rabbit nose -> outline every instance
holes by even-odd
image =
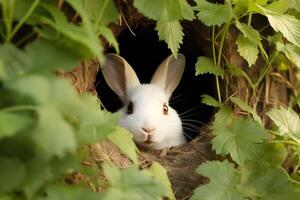
[[[155,128],[142,127],[142,129],[145,133],[149,134],[153,132],[155,129]]]

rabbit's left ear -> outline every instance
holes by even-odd
[[[178,53],[177,55],[177,59],[175,59],[174,55],[171,55],[166,58],[159,66],[152,78],[151,83],[159,86],[164,90],[168,98],[170,98],[172,93],[178,85],[181,79],[185,66],[185,56],[182,54]]]

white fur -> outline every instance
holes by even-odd
[[[120,121],[120,125],[125,128],[129,130],[133,135],[134,139],[138,144],[154,149],[161,149],[167,147],[176,146],[185,143],[185,139],[183,135],[182,123],[176,111],[170,107],[167,115],[163,115],[163,104],[169,101],[167,100],[163,90],[157,86],[152,84],[142,84],[127,93],[133,103],[134,109],[133,107],[134,112],[128,116],[127,111],[126,113],[127,108],[125,107],[121,109],[122,115]],[[155,129],[151,134],[151,139],[154,143],[148,144],[143,143],[148,139],[141,127],[146,127],[151,129]]]
[[[108,54],[106,58],[108,64],[104,65],[103,74],[105,79],[108,84],[119,96],[124,103],[124,107],[120,111],[122,114],[120,120],[120,125],[131,132],[136,143],[143,146],[154,149],[160,149],[180,145],[186,142],[183,133],[182,123],[176,111],[168,105],[169,99],[173,91],[177,86],[183,73],[185,61],[184,56],[180,54],[180,59],[176,60],[173,56],[169,56],[159,67],[156,71],[150,84],[140,84],[140,83],[134,71],[126,61],[121,57],[114,54]],[[127,114],[127,106],[131,101],[133,105],[133,114]],[[168,115],[163,115],[163,106],[166,102],[168,106]],[[148,133],[143,130],[143,128],[154,130]],[[151,143],[146,143],[147,140],[151,140]],[[170,66],[170,62],[173,66]]]

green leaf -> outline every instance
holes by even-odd
[[[42,106],[37,110],[38,114],[38,121],[37,126],[34,132],[33,138],[38,149],[40,155],[47,159],[51,157],[56,156],[62,158],[68,153],[73,153],[76,148],[76,142],[75,138],[74,131],[70,124],[67,123],[62,117],[55,106],[50,104],[48,105]]]
[[[168,45],[168,47],[176,57],[178,51],[182,42],[184,34],[182,28],[182,27],[179,22],[180,21],[167,21],[161,20],[163,21],[158,21],[155,28],[158,32],[159,40],[164,40]]]
[[[239,54],[248,62],[249,67],[255,64],[258,58],[258,53],[259,53],[257,45],[249,40],[249,39],[240,34],[239,34],[237,38],[236,42],[238,49]]]
[[[20,160],[13,158],[0,157],[0,194],[18,189],[21,184],[24,180],[26,176],[26,171],[24,165]]]
[[[78,133],[78,139],[80,144],[95,143],[99,142],[100,140],[104,139],[111,133],[116,130],[116,127],[118,123],[119,117],[119,113],[115,113],[113,114],[109,112],[100,109],[100,105],[99,100],[96,96],[89,94],[85,94],[80,97],[81,101],[79,105],[73,108],[75,113],[78,117],[80,121],[80,125]]]
[[[172,190],[172,186],[169,179],[167,172],[167,170],[161,165],[157,162],[154,162],[149,169],[150,173],[154,176],[155,179],[164,185],[167,189],[167,195],[168,199],[173,200],[175,200],[176,199]]]
[[[2,71],[4,71],[5,75],[5,79],[7,79],[15,77],[19,75],[23,75],[24,74],[31,69],[30,66],[31,61],[28,57],[27,54],[17,48],[11,44],[7,44],[3,45],[0,45],[0,63],[2,66]]]
[[[275,1],[271,3],[266,5],[265,8],[271,11],[276,12],[282,14],[286,12],[288,10],[291,3],[291,0],[279,0]]]
[[[211,161],[201,164],[197,169],[197,173],[201,175],[209,178],[209,183],[201,186],[194,190],[194,193],[190,200],[243,200],[242,192],[238,190],[238,186],[240,181],[240,176],[237,170],[235,169],[233,164],[226,160],[222,162],[218,161]]]
[[[100,23],[96,26],[103,25],[101,26],[106,26],[110,24],[111,23],[117,22],[118,18],[118,12],[115,6],[114,7],[114,2],[111,0],[100,0],[102,1],[96,0],[91,0],[87,1],[85,6],[86,10],[86,12],[88,15],[91,21],[92,21],[95,23]]]
[[[215,116],[215,120],[211,128],[215,136],[212,140],[212,148],[219,154],[223,155],[230,154],[231,157],[237,164],[242,165],[245,161],[258,159],[261,153],[263,148],[262,144],[263,140],[267,138],[267,131],[261,126],[257,123],[248,118],[238,118],[234,117],[231,111],[221,109]]]
[[[56,69],[72,70],[73,69],[79,65],[80,61],[80,57],[74,52],[63,45],[45,40],[38,40],[26,46],[26,50],[32,62],[31,65],[34,71],[42,72],[44,71],[48,72],[52,72]]]
[[[267,114],[278,127],[278,133],[294,140],[300,143],[300,119],[298,114],[290,108],[285,109],[283,107],[279,109],[273,109],[267,113]]]
[[[102,165],[105,175],[109,181],[111,186],[104,193],[106,199],[111,200],[109,199],[128,200],[140,200],[144,199],[151,200],[156,200],[160,197],[167,195],[167,191],[163,184],[157,181],[146,173],[146,172],[138,170],[138,166],[133,166],[129,168],[122,170],[118,169],[114,166],[105,163]]]
[[[29,76],[24,76],[17,79],[12,80],[5,82],[4,86],[10,90],[11,90],[20,94],[23,95],[30,97],[35,103],[40,104],[47,102],[49,100],[50,96],[51,85],[49,81],[46,77],[39,75],[27,75]]]
[[[25,194],[28,199],[33,199],[33,198],[38,190],[47,182],[55,178],[51,170],[51,166],[49,163],[41,161],[40,159],[33,159],[26,163],[27,178],[24,181],[22,189],[23,189]]]
[[[171,21],[178,20],[182,19],[182,16],[181,11],[184,11],[184,15],[185,17],[190,16],[185,12],[190,12],[185,10],[189,8],[187,6],[181,3],[181,7],[179,4],[179,0],[163,0],[165,1],[157,0],[134,0],[134,5],[138,10],[140,12],[151,19],[158,21],[162,20],[163,18],[167,21]]]
[[[202,97],[201,103],[211,106],[216,107],[222,107],[223,105],[222,103],[217,101],[217,100],[212,97],[208,95],[204,95],[200,96]]]
[[[186,0],[177,0],[179,4],[181,12],[182,18],[187,20],[191,20],[195,19],[195,17],[193,9],[188,3]]]
[[[263,167],[276,166],[281,166],[287,157],[287,150],[284,145],[285,144],[277,143],[265,143],[263,147],[263,149],[262,153],[260,157],[256,162],[259,165]]]
[[[286,39],[298,47],[300,47],[300,20],[299,20],[293,16],[286,14],[282,14],[274,12],[271,11],[262,7],[260,7],[263,11],[264,13],[267,17],[269,22],[273,29],[277,32],[281,32]]]
[[[90,190],[77,187],[72,187],[65,185],[50,185],[46,190],[46,195],[41,196],[36,200],[80,200],[84,199],[93,200],[97,200],[102,199],[102,194],[100,193],[93,192]]]
[[[299,68],[300,68],[300,48],[292,44],[284,44],[280,42],[277,42],[276,45],[277,50],[284,53],[287,58],[294,64]]]
[[[110,31],[112,30],[104,26],[100,26],[99,29],[100,34],[104,36],[103,37],[107,40],[109,44],[113,46],[117,53],[119,53],[119,45],[112,31]]]
[[[197,6],[198,7],[196,7],[199,12],[197,15],[197,16],[205,25],[210,26],[220,26],[225,23],[227,23],[230,21],[231,13],[230,15],[231,10],[228,4],[221,4],[211,3],[205,0],[196,0]]]
[[[212,59],[208,57],[207,57],[202,56],[198,57],[196,65],[196,76],[202,74],[208,73],[223,77],[224,75],[224,70],[221,68],[215,65],[213,60]]]
[[[279,167],[274,167],[274,166],[266,168],[262,168],[255,163],[249,163],[242,167],[242,186],[244,193],[250,195],[253,199],[276,200],[283,200],[281,199],[294,200],[299,199],[299,192],[296,192],[292,183],[285,170]]]
[[[255,110],[248,105],[240,99],[236,97],[231,97],[230,100],[235,104],[241,108],[243,110],[251,114],[254,120],[260,124],[261,125],[263,125],[261,118],[259,117]]]
[[[238,22],[237,20],[236,22],[236,26],[241,32],[244,36],[244,37],[248,39],[253,43],[257,45],[261,44],[261,38],[259,32],[250,26],[246,25],[248,24]]]
[[[78,53],[80,53],[82,57],[86,59],[91,58],[95,56],[99,59],[100,62],[104,62],[103,49],[99,40],[96,32],[94,29],[82,2],[81,0],[68,0],[67,2],[75,9],[82,18],[82,22],[80,26],[78,26],[67,21],[66,17],[63,12],[55,8],[54,6],[46,5],[42,6],[50,13],[51,18],[43,18],[43,22],[47,25],[51,27],[59,33],[62,34],[63,38],[62,42],[71,47],[76,47]]]
[[[133,164],[138,164],[138,158],[137,153],[138,149],[133,141],[133,137],[132,134],[127,131],[127,130],[120,127],[118,127],[106,137],[113,143],[125,154],[135,163]]]
[[[27,127],[31,124],[32,121],[31,120],[28,116],[17,113],[9,113],[11,112],[0,111],[0,139],[2,139],[6,137],[10,137],[14,135],[23,129]]]

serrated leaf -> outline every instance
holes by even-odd
[[[27,127],[31,124],[32,120],[28,116],[21,114],[17,113],[13,113],[2,111],[0,111],[0,139],[2,139],[6,137],[10,137],[15,135],[17,133],[23,129]]]
[[[202,97],[201,103],[211,106],[216,107],[222,107],[223,105],[222,103],[217,101],[217,100],[212,97],[208,95],[204,95],[200,96]]]
[[[287,137],[293,139],[299,143],[300,143],[300,119],[298,114],[290,108],[285,109],[283,107],[279,109],[273,109],[267,113],[267,114],[278,127],[278,133]]]
[[[138,157],[137,155],[138,149],[133,141],[133,137],[132,134],[127,131],[127,130],[120,127],[118,127],[115,129],[116,130],[112,132],[106,137],[114,144],[126,155],[136,164],[138,164]]]
[[[244,37],[248,39],[255,44],[257,44],[257,45],[261,43],[261,38],[259,32],[250,26],[244,23],[239,23],[241,22],[236,21],[236,26],[241,32],[244,36]]]
[[[224,75],[224,70],[221,68],[215,65],[212,59],[208,57],[201,56],[199,57],[198,57],[196,65],[196,76],[202,74],[208,73],[223,77]]]
[[[19,160],[15,158],[0,157],[0,193],[2,194],[6,192],[13,191],[19,188],[26,176],[26,171],[23,163]]]
[[[249,163],[242,167],[242,183],[241,185],[244,191],[244,193],[251,197],[256,199],[273,200],[283,200],[281,199],[294,200],[299,199],[299,192],[296,192],[293,185],[284,169],[277,166],[272,166],[265,168],[263,168],[255,163]]]
[[[240,99],[236,97],[231,97],[230,100],[235,104],[241,108],[243,110],[251,114],[254,120],[260,124],[261,125],[263,125],[261,118],[259,117],[255,110],[248,105]]]
[[[159,40],[164,40],[168,45],[168,47],[176,57],[178,51],[182,42],[184,34],[182,28],[179,21],[167,21],[161,20],[163,21],[158,21],[155,28],[158,32]]]
[[[215,120],[211,128],[215,136],[211,142],[213,146],[212,147],[216,152],[218,154],[224,155],[229,154],[234,161],[240,165],[242,165],[245,161],[258,159],[261,153],[263,148],[262,144],[263,140],[267,138],[267,131],[261,126],[257,123],[248,118],[236,118],[229,112],[223,109],[219,109],[221,110],[215,115]]]
[[[114,166],[105,163],[102,165],[104,172],[105,176],[107,177],[109,181],[111,186],[104,193],[106,199],[110,200],[111,199],[126,200],[137,199],[135,200],[141,199],[156,200],[160,197],[165,196],[167,192],[166,188],[159,182],[150,176],[145,172],[138,170],[138,166],[133,166],[129,168],[121,170],[118,169]]]
[[[237,38],[236,43],[238,48],[237,50],[242,57],[248,62],[249,67],[250,67],[255,64],[258,58],[258,53],[259,53],[257,45],[249,40],[249,39],[240,34],[239,34]]]
[[[35,128],[33,137],[38,150],[40,155],[47,159],[52,158],[50,157],[56,156],[62,158],[68,153],[74,153],[77,146],[75,138],[74,131],[70,124],[66,122],[58,111],[55,106],[49,104],[49,105],[42,106],[37,110],[38,116],[38,121],[36,129]]]
[[[211,161],[201,164],[197,169],[197,173],[201,175],[209,178],[209,183],[201,186],[194,190],[194,193],[190,200],[243,200],[243,195],[238,189],[239,182],[240,180],[240,176],[237,170],[235,169],[233,164],[226,160],[222,162],[218,161]]]
[[[210,26],[220,26],[225,23],[229,22],[231,14],[229,4],[221,4],[211,3],[205,0],[196,0],[197,6],[198,7],[196,7],[199,12],[197,15],[197,16],[205,25]]]
[[[174,194],[172,190],[172,186],[168,177],[167,171],[163,166],[156,162],[154,162],[151,166],[149,170],[156,180],[157,180],[164,185],[167,189],[167,195],[168,199],[173,200],[175,200],[176,199]]]
[[[285,14],[276,13],[262,7],[260,7],[263,11],[264,13],[267,17],[269,22],[273,29],[277,32],[281,32],[286,39],[298,47],[300,47],[300,20],[291,15]]]

